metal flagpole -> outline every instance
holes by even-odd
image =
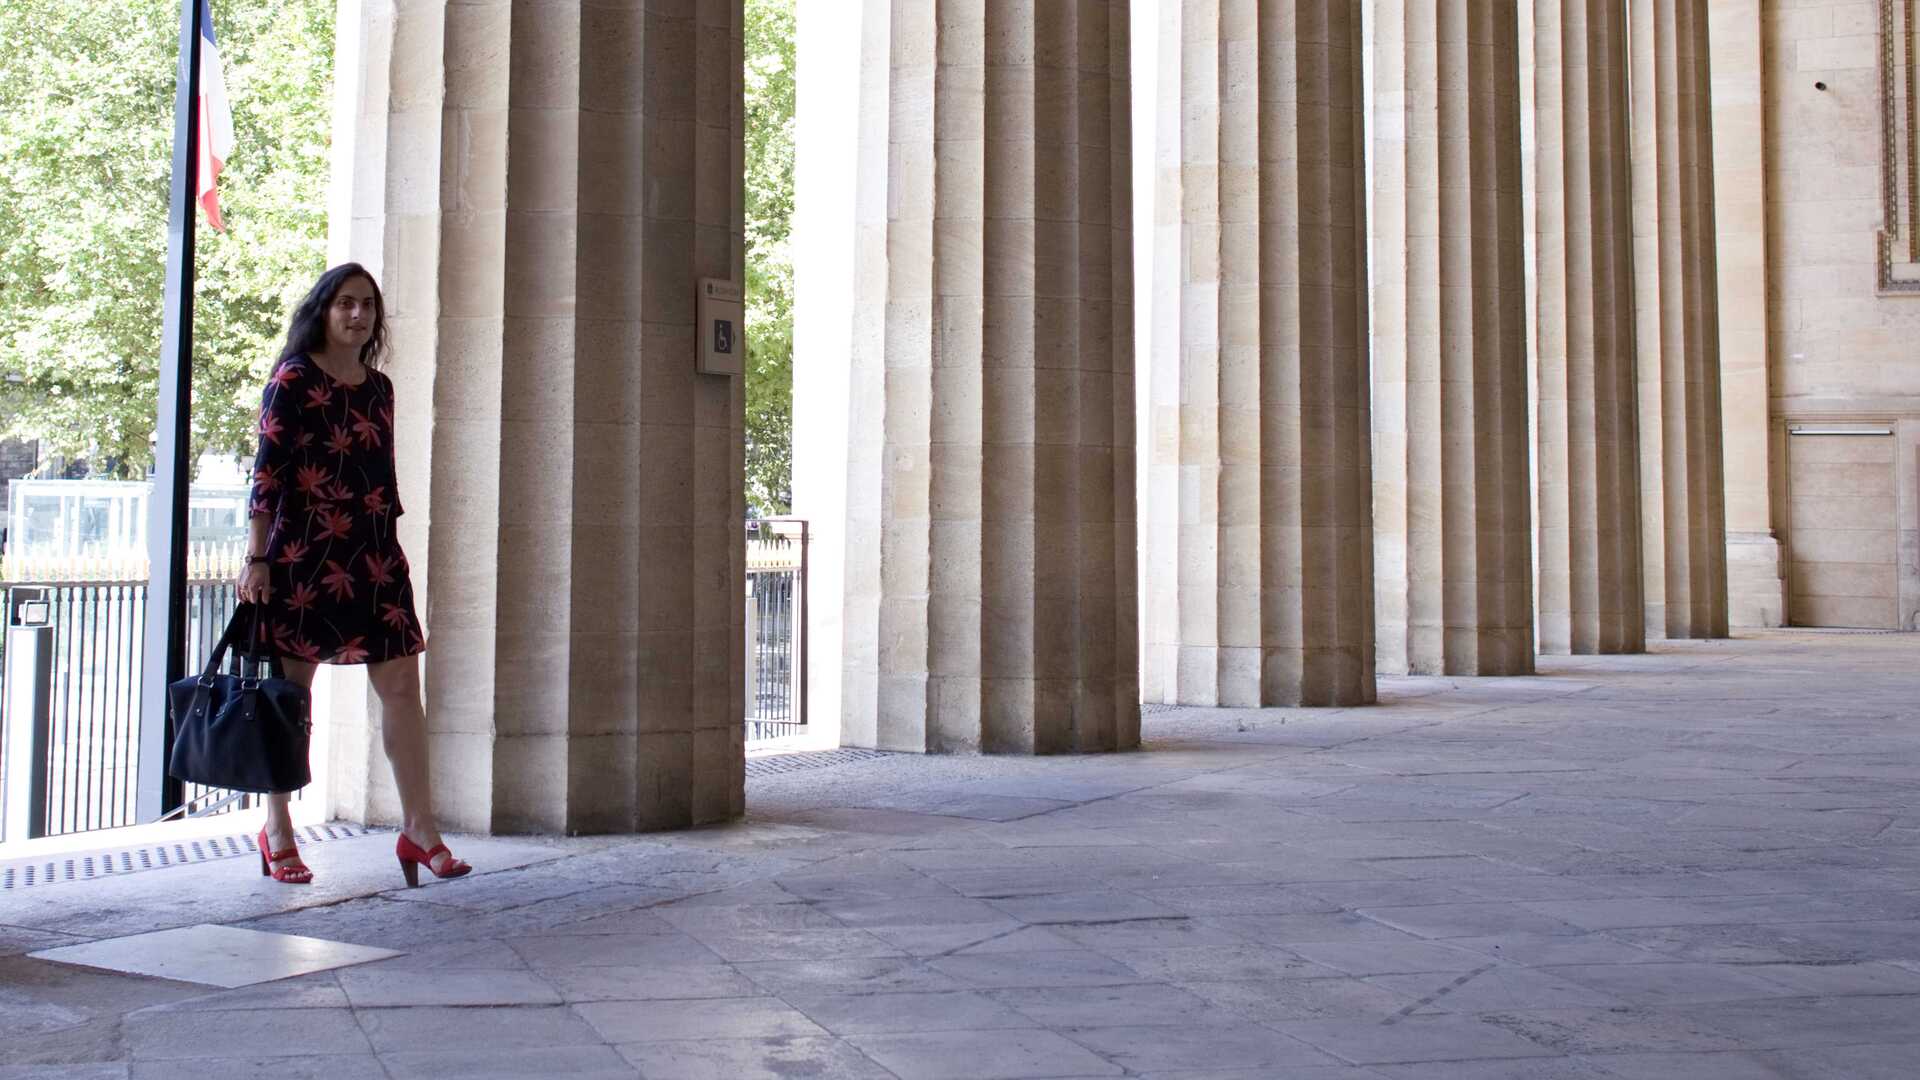
[[[165,687],[184,675],[187,585],[185,560],[191,473],[189,412],[192,381],[192,336],[198,148],[202,0],[182,0],[173,161],[153,483],[148,509],[149,575],[142,674],[137,819],[153,822],[182,804],[184,788],[166,772],[172,741]]]

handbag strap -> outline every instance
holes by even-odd
[[[224,631],[209,656],[202,678],[210,679],[219,674],[229,648],[233,646],[239,659],[242,677],[255,677],[248,675],[249,664],[257,670],[262,663],[254,653],[259,637],[262,616],[261,605],[243,601],[238,604]],[[284,670],[277,650],[269,650],[264,663],[271,677],[284,679]]]

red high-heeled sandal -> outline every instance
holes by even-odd
[[[431,850],[424,850],[402,833],[396,841],[396,853],[401,869],[409,887],[417,887],[419,883],[419,867],[424,866],[437,878],[444,879],[460,877],[470,872],[473,867],[452,856],[445,843],[435,845]],[[445,871],[433,867],[433,858],[444,853],[448,858]]]
[[[312,871],[300,859],[297,844],[282,851],[270,851],[266,828],[263,827],[257,838],[263,876],[269,876],[278,882],[292,884],[310,884],[313,877]],[[292,861],[293,865],[274,868],[271,863]]]

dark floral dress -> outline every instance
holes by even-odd
[[[376,663],[424,651],[426,643],[415,611],[406,558],[397,540],[395,524],[403,510],[398,497],[393,446],[393,386],[385,375],[369,368],[363,381],[353,386],[333,378],[310,358],[294,358],[277,365],[263,393],[251,502],[252,513],[271,515],[266,554],[270,571],[270,595],[254,653],[272,652],[312,662],[343,664]]]

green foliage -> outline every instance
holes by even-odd
[[[746,145],[745,154],[745,198],[747,257],[746,313],[748,328],[748,367],[746,377],[746,442],[747,498],[754,516],[774,516],[790,512],[792,450],[793,266],[790,241],[794,196],[794,154],[796,61],[794,0],[746,0],[745,47]]]
[[[150,462],[161,339],[179,0],[7,0],[0,4],[0,278],[0,411],[8,435],[44,439],[54,451],[137,477]],[[290,307],[324,267],[334,0],[214,0],[212,6],[235,124],[236,148],[219,181],[226,234],[198,228],[193,449],[250,453],[260,386],[282,339]]]

